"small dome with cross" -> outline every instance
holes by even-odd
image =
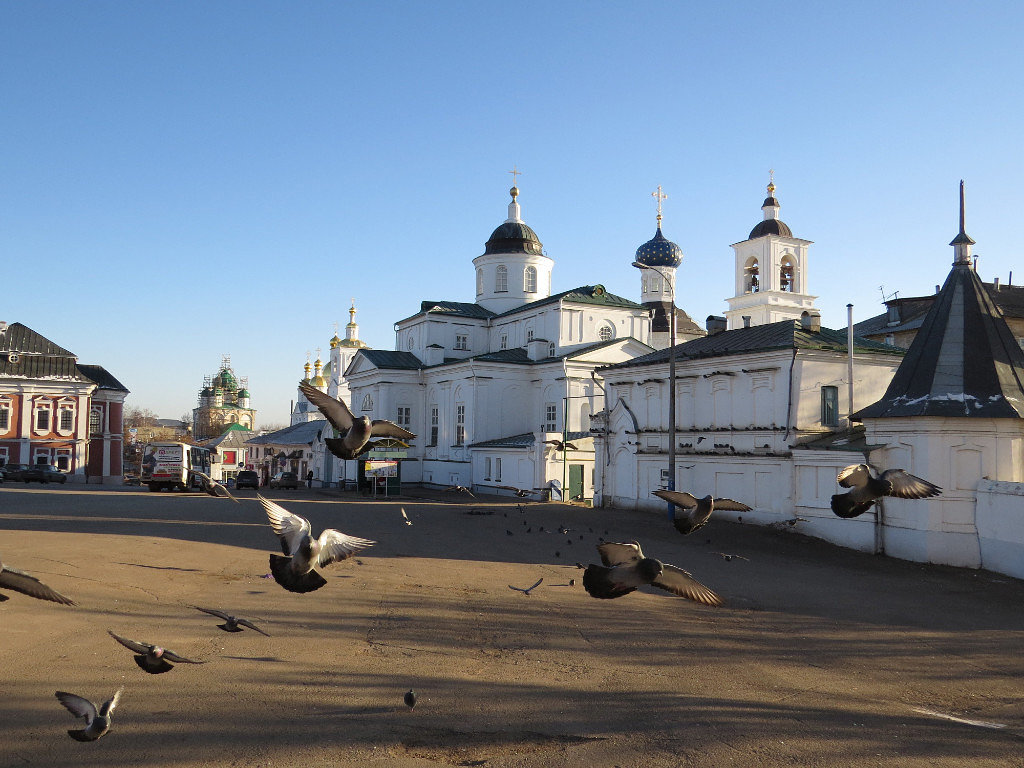
[[[638,247],[635,253],[635,261],[643,266],[676,268],[682,263],[683,253],[680,246],[664,237],[659,225],[655,237]]]

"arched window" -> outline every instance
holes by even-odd
[[[365,394],[362,403],[362,411],[372,411],[374,406],[372,398],[370,394]]]
[[[549,342],[548,349],[548,357],[555,357],[556,350],[556,346],[554,342]]]
[[[537,292],[537,268],[532,266],[527,266],[524,275],[524,290],[528,293],[533,293]]]
[[[795,267],[791,258],[788,255],[783,257],[780,269],[780,290],[790,292],[794,292],[796,289]]]
[[[496,271],[495,292],[508,292],[508,271],[506,265],[499,265]]]
[[[484,275],[482,269],[477,269],[476,274],[476,292],[478,296],[484,292]]]
[[[760,288],[759,279],[759,267],[757,259],[751,258],[744,269],[744,290],[749,293],[758,292]]]
[[[599,330],[599,336],[602,341],[608,341],[614,338],[614,330],[611,326],[607,324],[603,324]]]

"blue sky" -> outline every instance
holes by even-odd
[[[22,322],[91,363],[104,365],[132,391],[128,402],[171,419],[193,408],[204,377],[229,353],[237,374],[247,377],[259,423],[285,423],[307,352],[326,345],[355,297],[362,338],[377,348],[394,348],[393,322],[417,312],[420,300],[474,300],[473,259],[505,215],[513,163],[519,167],[522,212],[555,262],[554,291],[601,282],[613,293],[639,299],[639,274],[630,266],[635,248],[655,233],[653,189],[664,186],[664,233],[684,249],[677,302],[697,320],[723,312],[732,289],[732,249],[759,219],[770,167],[774,169],[782,218],[798,237],[812,240],[809,282],[827,326],[841,327],[850,301],[858,321],[880,312],[880,288],[906,296],[930,292],[948,273],[957,226],[957,182],[967,181],[967,231],[976,240],[980,274],[1024,284],[1024,259],[1016,260],[1022,199],[1020,135],[1024,70],[1019,42],[1024,12],[1014,3],[604,3],[50,2],[0,3],[0,320]]]

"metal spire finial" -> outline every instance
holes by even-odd
[[[662,219],[662,201],[667,199],[667,195],[663,194],[661,185],[658,185],[657,190],[650,194],[657,200],[657,217],[658,227],[660,230]]]
[[[513,169],[509,173],[513,175],[513,186],[510,191],[513,201],[517,198],[519,191],[517,185],[517,176],[522,174],[522,172],[518,171],[516,165],[514,163]]]
[[[773,197],[776,188],[774,184],[774,168],[769,170],[770,177],[770,181],[767,190],[769,194],[769,197]]]

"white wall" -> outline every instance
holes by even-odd
[[[1024,580],[1024,492],[1024,484],[1019,483],[982,480],[977,487],[977,531],[980,548],[981,567]]]

